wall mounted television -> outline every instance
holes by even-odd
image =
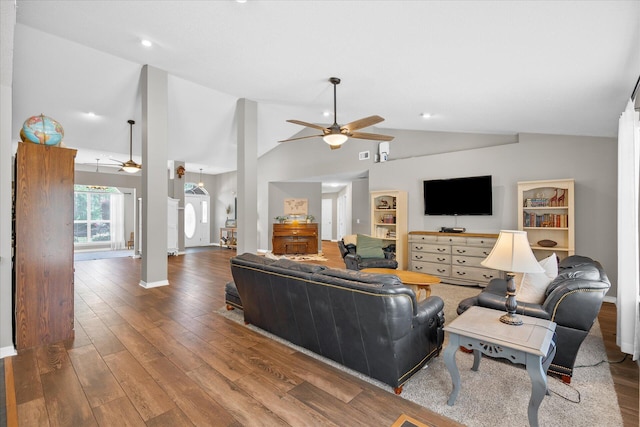
[[[457,216],[462,215],[492,215],[492,178],[490,174],[485,176],[476,176],[445,179],[427,180],[423,181],[424,189],[424,199],[425,215]]]

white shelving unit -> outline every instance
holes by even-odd
[[[407,192],[396,190],[385,190],[383,191],[371,191],[370,196],[371,224],[371,236],[383,239],[388,244],[396,244],[396,259],[398,262],[398,269],[408,269],[407,256]]]
[[[518,229],[527,231],[529,241],[537,258],[541,259],[555,252],[560,259],[575,254],[574,183],[574,179],[559,179],[557,180],[550,180],[518,182]],[[545,241],[557,242],[556,246],[548,247],[544,246],[539,243]]]

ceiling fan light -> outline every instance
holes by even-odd
[[[129,161],[128,161],[123,165],[122,170],[128,173],[136,173],[141,170],[141,165],[137,164],[131,160]]]
[[[339,146],[345,143],[348,139],[349,138],[345,135],[340,133],[335,133],[337,134],[329,134],[324,136],[323,139],[326,143],[332,146]]]

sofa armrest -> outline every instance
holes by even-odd
[[[356,254],[347,253],[344,257],[344,261],[347,269],[352,270],[359,270],[359,264],[361,260],[360,256]]]
[[[593,324],[599,312],[604,297],[610,286],[609,282],[586,280],[579,278],[566,279],[562,284],[557,284],[549,294],[543,304],[544,310],[550,313],[550,319],[559,324],[576,329],[589,331]]]
[[[444,302],[440,297],[436,296],[431,296],[426,299],[419,302],[418,305],[416,317],[418,324],[423,324],[428,322],[432,319],[438,319],[438,314],[444,310]]]
[[[489,292],[483,292],[477,296],[479,306],[506,312],[505,301],[506,303],[506,294],[500,295]],[[539,304],[534,304],[530,303],[518,302],[516,312],[519,314],[544,319],[548,320],[552,316]]]

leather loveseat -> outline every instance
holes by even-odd
[[[395,258],[395,248],[391,247],[383,248],[384,258],[371,258],[363,257],[357,253],[356,245],[351,243],[345,243],[344,240],[338,240],[338,247],[347,269],[352,270],[359,270],[367,268],[380,268],[397,269],[398,263]]]
[[[557,351],[547,372],[561,376],[564,382],[570,383],[577,354],[581,344],[589,332],[597,317],[604,297],[610,287],[610,282],[600,263],[587,257],[574,255],[566,258],[558,264],[558,275],[547,287],[543,304],[537,304],[518,302],[517,313],[553,321],[557,324],[556,331]],[[460,301],[457,311],[459,315],[473,305],[505,311],[506,279],[492,279],[484,290],[479,295]]]
[[[230,259],[233,282],[227,285],[227,303],[231,302],[229,295],[237,291],[240,300],[230,305],[242,308],[246,322],[389,385],[399,394],[404,383],[427,362],[440,353],[444,336],[444,304],[441,298],[433,296],[418,303],[413,290],[404,286],[395,275],[370,274],[341,269],[330,269],[319,265],[300,263],[285,259],[274,260],[252,254],[246,253]]]

